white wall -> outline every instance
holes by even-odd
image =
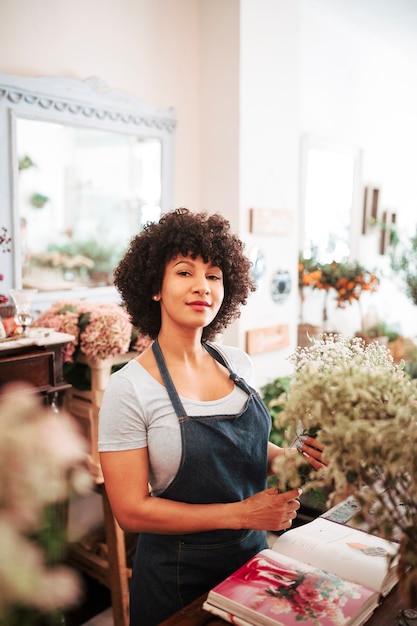
[[[397,211],[399,229],[411,233],[417,221],[417,179],[416,174],[417,112],[417,3],[411,0],[302,0],[300,29],[300,131],[346,144],[362,150],[362,184],[380,187],[380,210]],[[376,305],[379,317],[409,336],[417,334],[417,321],[416,308],[405,296],[402,288],[387,279],[391,274],[387,257],[378,254],[378,230],[359,239],[359,259],[369,269],[377,268],[383,279],[380,291],[371,298],[365,298],[363,304],[364,314],[368,305]],[[331,316],[335,328],[351,333],[360,328],[359,308],[353,305],[344,311],[335,310]],[[320,303],[323,294],[316,293],[309,297],[305,307],[308,322],[320,323]]]
[[[238,210],[239,196],[239,126],[240,104],[239,83],[240,51],[239,47],[240,37],[239,21],[240,11],[240,0],[202,0],[200,18],[201,34],[200,38],[201,68],[199,93],[200,97],[200,172],[201,208],[210,212],[218,211],[229,219],[234,230],[238,230],[240,226]]]
[[[243,0],[241,4],[240,91],[240,231],[247,241],[248,252],[256,245],[264,252],[266,267],[266,274],[257,291],[249,300],[240,325],[240,344],[244,345],[245,331],[279,325],[288,325],[290,329],[290,345],[280,350],[252,356],[259,383],[289,372],[291,368],[286,358],[295,347],[298,298],[297,284],[298,228],[297,216],[298,202],[298,134],[299,130],[298,109],[299,97],[298,86],[299,64],[299,0],[259,0],[255,3],[251,0]],[[258,235],[249,233],[249,208],[258,208],[288,211],[292,217],[292,226],[287,236]],[[289,299],[282,303],[273,302],[270,294],[272,277],[277,270],[289,270],[293,286]]]
[[[200,71],[200,0],[80,0],[67,1],[61,0],[0,0],[0,72],[25,76],[62,76],[82,79],[91,76],[100,76],[112,88],[125,90],[145,101],[162,108],[174,107],[177,116],[174,193],[174,206],[186,205],[196,209],[200,204],[199,129],[200,120],[199,97]]]
[[[17,75],[100,76],[112,87],[126,90],[159,107],[175,107],[178,119],[175,154],[174,205],[225,213],[248,243],[248,252],[255,243],[265,249],[269,270],[263,287],[251,300],[229,335],[234,343],[242,344],[246,329],[276,323],[291,323],[291,347],[294,343],[299,304],[295,288],[286,304],[274,305],[268,294],[270,273],[280,266],[290,268],[295,278],[298,247],[296,232],[287,239],[254,238],[248,231],[249,207],[278,208],[298,213],[298,189],[299,138],[303,131],[335,141],[347,141],[363,149],[363,182],[382,186],[381,206],[398,211],[400,222],[416,221],[415,147],[417,138],[416,51],[416,0],[87,0],[74,0],[70,3],[58,0],[0,0],[0,71]],[[287,370],[287,349],[254,358],[259,383]],[[381,314],[395,321],[406,308],[401,292],[390,292],[381,305]],[[375,253],[375,241],[362,241],[362,254],[383,263]],[[416,318],[414,306],[410,310],[405,326],[411,333]]]
[[[392,210],[398,208],[402,222],[416,222],[417,186],[414,175],[416,163],[417,125],[415,112],[417,108],[417,5],[415,1],[382,0],[303,0],[301,16],[300,116],[301,130],[360,147],[363,151],[363,184],[381,184],[381,205]]]

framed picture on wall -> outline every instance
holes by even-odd
[[[363,220],[362,230],[362,234],[367,234],[372,226],[378,221],[379,207],[378,208],[380,191],[378,187],[366,186],[364,192]]]
[[[289,324],[282,324],[255,329],[247,331],[246,336],[246,350],[249,355],[262,354],[266,352],[277,350],[289,346]]]
[[[393,231],[395,229],[396,221],[396,213],[387,211],[384,211],[382,215],[382,220],[380,238],[380,254],[383,255],[387,253],[391,244]]]
[[[292,233],[293,227],[294,215],[289,210],[258,208],[252,208],[250,211],[250,232],[259,235],[282,236],[287,236]]]

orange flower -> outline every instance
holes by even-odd
[[[335,289],[337,293],[337,306],[342,308],[346,305],[359,300],[362,291],[376,291],[379,285],[379,281],[375,274],[368,271],[357,262],[353,263],[347,262],[339,263],[334,261],[328,264],[321,264],[313,262],[313,260],[305,260],[300,256],[299,265],[299,284],[301,292],[305,286],[326,291],[331,289]]]

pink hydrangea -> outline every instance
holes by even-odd
[[[127,312],[123,307],[115,303],[98,303],[81,300],[67,300],[54,303],[51,308],[40,314],[32,326],[52,328],[57,331],[73,335],[75,339],[66,345],[63,355],[64,362],[69,363],[74,361],[77,348],[86,357],[91,360],[101,360],[128,352],[134,335],[134,330]],[[133,351],[142,352],[150,343],[149,337],[139,334],[132,347]]]
[[[97,305],[91,309],[89,322],[85,329],[80,335],[80,348],[87,358],[93,360],[105,359],[114,356],[128,352],[131,341],[133,328],[128,314],[123,308],[115,304]]]

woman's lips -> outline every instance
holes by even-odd
[[[188,305],[196,311],[201,312],[203,311],[210,306],[209,303],[208,303],[204,301],[195,301],[188,303]]]

